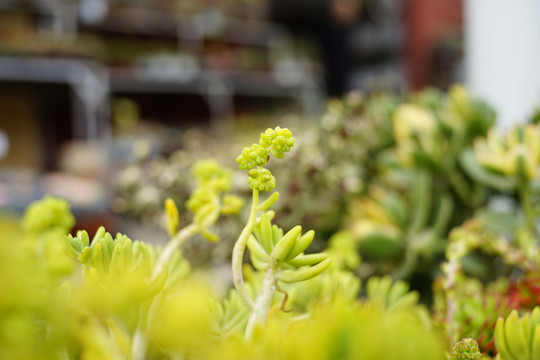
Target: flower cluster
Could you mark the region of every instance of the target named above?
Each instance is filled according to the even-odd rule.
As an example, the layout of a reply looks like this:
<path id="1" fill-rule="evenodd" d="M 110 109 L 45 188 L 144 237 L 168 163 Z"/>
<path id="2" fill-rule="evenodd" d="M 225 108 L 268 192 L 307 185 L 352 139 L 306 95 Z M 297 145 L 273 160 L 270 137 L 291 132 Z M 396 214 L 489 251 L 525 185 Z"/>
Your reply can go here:
<path id="1" fill-rule="evenodd" d="M 240 164 L 240 168 L 244 170 L 248 170 L 258 166 L 263 166 L 266 164 L 268 156 L 268 150 L 262 146 L 257 144 L 253 144 L 252 146 L 244 148 L 240 156 L 235 160 Z"/>
<path id="2" fill-rule="evenodd" d="M 279 126 L 274 129 L 268 129 L 260 135 L 259 144 L 253 144 L 249 147 L 245 147 L 240 155 L 236 159 L 241 169 L 245 170 L 249 170 L 249 184 L 252 189 L 260 191 L 272 191 L 275 187 L 276 180 L 269 170 L 262 168 L 268 161 L 271 155 L 277 158 L 283 158 L 285 153 L 291 150 L 294 144 L 294 139 L 290 130 L 286 128 L 280 128 Z"/>
<path id="3" fill-rule="evenodd" d="M 218 240 L 217 234 L 210 232 L 208 228 L 216 222 L 220 214 L 237 214 L 241 209 L 243 205 L 243 200 L 235 195 L 229 194 L 222 194 L 231 190 L 231 171 L 223 167 L 216 161 L 212 159 L 198 161 L 193 167 L 192 171 L 198 181 L 198 186 L 193 192 L 185 204 L 187 209 L 194 214 L 194 221 L 204 237 L 208 240 L 213 242 Z"/>
<path id="4" fill-rule="evenodd" d="M 196 163 L 193 166 L 192 172 L 200 185 L 213 189 L 216 191 L 230 191 L 231 187 L 231 178 L 232 174 L 231 170 L 223 167 L 214 159 L 206 159 L 204 160 L 200 160 Z"/>
<path id="5" fill-rule="evenodd" d="M 272 191 L 275 187 L 276 179 L 271 173 L 268 169 L 262 168 L 254 169 L 249 171 L 249 176 L 248 183 L 252 189 L 256 189 L 260 191 Z"/>
<path id="6" fill-rule="evenodd" d="M 294 144 L 294 139 L 292 135 L 291 131 L 286 128 L 282 129 L 278 126 L 274 130 L 268 129 L 263 133 L 261 134 L 259 142 L 260 146 L 266 148 L 274 157 L 279 158 L 284 158 L 284 153 L 290 151 Z"/>
<path id="7" fill-rule="evenodd" d="M 56 228 L 64 232 L 69 231 L 75 223 L 75 220 L 70 211 L 70 206 L 66 200 L 47 196 L 39 202 L 36 202 L 30 205 L 26 211 L 22 222 L 22 226 L 25 231 L 35 234 Z"/>
<path id="8" fill-rule="evenodd" d="M 465 338 L 460 341 L 454 345 L 451 356 L 450 360 L 481 360 L 486 359 L 480 351 L 478 344 L 474 339 L 469 337 L 470 338 Z"/>

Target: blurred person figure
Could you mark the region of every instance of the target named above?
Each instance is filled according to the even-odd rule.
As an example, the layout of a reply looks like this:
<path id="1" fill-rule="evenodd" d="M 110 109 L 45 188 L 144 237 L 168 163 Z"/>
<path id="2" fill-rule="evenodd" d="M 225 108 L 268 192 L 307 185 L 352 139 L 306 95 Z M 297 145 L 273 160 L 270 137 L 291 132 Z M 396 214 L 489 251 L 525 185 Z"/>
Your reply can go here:
<path id="1" fill-rule="evenodd" d="M 288 29 L 297 34 L 311 36 L 318 44 L 320 49 L 325 70 L 325 83 L 329 97 L 340 96 L 346 91 L 347 78 L 350 74 L 352 66 L 352 54 L 349 44 L 349 39 L 354 26 L 358 22 L 362 8 L 361 0 L 271 0 L 271 16 L 273 21 L 285 25 Z"/>

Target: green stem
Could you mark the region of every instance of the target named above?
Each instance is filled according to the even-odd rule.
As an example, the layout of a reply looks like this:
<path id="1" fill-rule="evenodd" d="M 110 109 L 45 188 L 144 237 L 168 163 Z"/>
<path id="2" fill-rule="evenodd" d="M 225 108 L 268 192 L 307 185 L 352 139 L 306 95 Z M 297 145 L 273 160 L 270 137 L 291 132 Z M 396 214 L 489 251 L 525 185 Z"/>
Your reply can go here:
<path id="1" fill-rule="evenodd" d="M 393 272 L 392 277 L 395 280 L 403 280 L 409 278 L 412 274 L 416 268 L 418 264 L 418 256 L 415 249 L 411 248 L 411 246 L 408 246 L 406 252 L 405 257 L 398 269 Z"/>
<path id="2" fill-rule="evenodd" d="M 432 176 L 426 171 L 419 171 L 414 190 L 414 196 L 413 213 L 410 227 L 409 228 L 409 235 L 413 235 L 419 232 L 424 228 L 429 216 L 429 211 L 431 206 L 432 184 Z"/>
<path id="3" fill-rule="evenodd" d="M 459 173 L 457 169 L 445 169 L 445 172 L 452 187 L 462 202 L 466 205 L 470 207 L 475 207 L 475 201 L 478 196 L 474 196 L 466 181 L 463 176 Z"/>
<path id="4" fill-rule="evenodd" d="M 163 250 L 158 260 L 157 261 L 152 274 L 152 280 L 154 280 L 161 272 L 166 264 L 174 254 L 187 240 L 193 236 L 198 232 L 198 228 L 195 224 L 191 223 L 179 231 L 174 238 L 169 241 Z"/>
<path id="5" fill-rule="evenodd" d="M 445 275 L 445 279 L 443 284 L 446 295 L 446 327 L 448 342 L 453 345 L 457 340 L 457 331 L 454 318 L 456 309 L 455 293 L 456 279 L 460 270 L 459 259 L 455 259 L 453 260 L 449 260 L 446 266 Z"/>
<path id="6" fill-rule="evenodd" d="M 274 295 L 277 288 L 277 281 L 276 276 L 277 270 L 270 266 L 269 265 L 266 272 L 259 292 L 256 299 L 253 310 L 250 314 L 247 325 L 244 339 L 249 340 L 253 333 L 254 328 L 258 325 L 264 325 L 268 316 L 269 310 L 271 306 Z"/>
<path id="7" fill-rule="evenodd" d="M 254 308 L 254 303 L 247 291 L 244 284 L 242 267 L 243 263 L 243 257 L 247 241 L 252 233 L 254 227 L 256 223 L 257 211 L 259 194 L 258 190 L 253 189 L 253 195 L 252 204 L 249 217 L 247 222 L 234 246 L 232 258 L 232 265 L 233 281 L 239 297 L 249 310 L 251 312 Z"/>
<path id="8" fill-rule="evenodd" d="M 155 280 L 164 268 L 174 254 L 187 240 L 198 232 L 198 229 L 196 225 L 192 223 L 179 231 L 176 236 L 169 241 L 163 250 L 153 270 L 151 281 Z M 141 307 L 139 324 L 138 325 L 133 338 L 132 347 L 132 360 L 144 360 L 146 357 L 148 342 L 145 333 L 148 324 L 151 320 L 147 318 L 148 314 L 152 312 L 151 309 L 155 308 L 156 301 L 154 297 L 147 306 L 150 311 L 146 311 Z"/>
<path id="9" fill-rule="evenodd" d="M 435 233 L 439 236 L 443 236 L 446 234 L 449 223 L 451 219 L 454 206 L 453 200 L 449 193 L 443 193 L 439 201 L 439 206 L 436 213 L 435 219 L 433 223 L 433 229 Z"/>
<path id="10" fill-rule="evenodd" d="M 144 332 L 140 324 L 137 328 L 133 337 L 132 348 L 132 360 L 143 360 L 146 358 L 147 346 L 147 340 Z"/>

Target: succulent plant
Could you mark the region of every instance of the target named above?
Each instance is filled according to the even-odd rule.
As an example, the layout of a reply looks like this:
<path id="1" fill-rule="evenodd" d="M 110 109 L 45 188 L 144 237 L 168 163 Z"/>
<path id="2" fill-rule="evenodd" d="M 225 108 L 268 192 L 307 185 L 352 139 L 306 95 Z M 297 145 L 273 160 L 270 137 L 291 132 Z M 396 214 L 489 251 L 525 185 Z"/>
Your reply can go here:
<path id="1" fill-rule="evenodd" d="M 452 353 L 449 360 L 483 360 L 488 358 L 484 357 L 480 351 L 478 344 L 474 339 L 469 337 L 470 338 L 465 338 L 457 342 L 452 349 Z"/>
<path id="2" fill-rule="evenodd" d="M 530 360 L 540 358 L 540 308 L 536 308 L 530 313 L 526 313 L 520 317 L 515 309 L 505 318 L 499 318 L 495 328 L 495 342 L 498 352 L 500 360 Z"/>

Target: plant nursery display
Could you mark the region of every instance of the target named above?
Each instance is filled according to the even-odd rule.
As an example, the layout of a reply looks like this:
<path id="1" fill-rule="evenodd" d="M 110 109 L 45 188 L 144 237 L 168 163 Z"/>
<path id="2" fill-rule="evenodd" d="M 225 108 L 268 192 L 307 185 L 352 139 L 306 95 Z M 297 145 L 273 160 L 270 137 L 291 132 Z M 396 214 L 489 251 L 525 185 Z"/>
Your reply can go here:
<path id="1" fill-rule="evenodd" d="M 183 194 L 175 199 L 158 195 L 169 241 L 164 247 L 132 239 L 121 233 L 113 235 L 101 226 L 93 236 L 82 229 L 72 233 L 74 218 L 66 201 L 48 196 L 28 207 L 19 226 L 0 220 L 0 271 L 3 293 L 0 299 L 0 358 L 17 359 L 436 359 L 464 360 L 469 359 L 540 360 L 540 253 L 537 217 L 540 212 L 538 173 L 540 162 L 540 125 L 520 125 L 503 135 L 494 128 L 494 112 L 483 103 L 471 98 L 462 86 L 454 86 L 447 94 L 430 90 L 400 98 L 382 95 L 365 98 L 355 93 L 340 101 L 332 101 L 322 120 L 325 136 L 307 130 L 299 135 L 279 126 L 262 132 L 257 143 L 244 147 L 236 159 L 240 170 L 227 169 L 214 159 L 199 159 L 181 176 L 195 188 L 190 192 L 176 180 L 173 170 L 157 184 L 176 184 Z M 192 237 L 229 245 L 230 280 L 218 275 L 211 264 L 193 263 L 184 250 Z M 222 218 L 240 218 L 244 225 L 234 235 L 223 231 Z M 139 191 L 129 176 L 143 168 L 131 167 L 120 175 L 127 191 Z M 318 221 L 332 235 L 327 242 L 317 241 Z M 335 212 L 334 224 L 324 223 L 326 211 Z M 236 181 L 243 182 L 251 195 L 237 191 Z M 162 169 L 181 166 L 161 160 Z M 188 159 L 182 156 L 181 169 L 187 168 Z"/>

